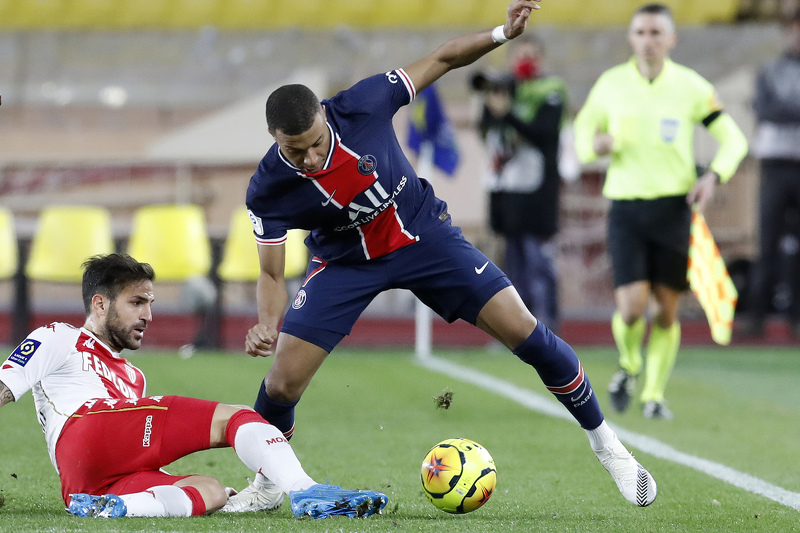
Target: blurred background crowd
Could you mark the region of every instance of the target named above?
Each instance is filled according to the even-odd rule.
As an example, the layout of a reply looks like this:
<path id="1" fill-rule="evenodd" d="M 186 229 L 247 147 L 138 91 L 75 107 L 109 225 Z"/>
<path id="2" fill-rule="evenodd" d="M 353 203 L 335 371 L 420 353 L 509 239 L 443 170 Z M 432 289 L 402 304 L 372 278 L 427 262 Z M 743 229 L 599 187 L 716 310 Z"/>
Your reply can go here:
<path id="1" fill-rule="evenodd" d="M 170 264 L 155 264 L 159 286 L 152 344 L 240 347 L 255 313 L 253 264 L 239 265 L 233 258 L 233 227 L 246 237 L 243 246 L 256 254 L 246 226 L 237 226 L 249 177 L 272 142 L 263 119 L 265 98 L 275 87 L 294 80 L 312 87 L 320 97 L 328 97 L 364 77 L 406 65 L 468 29 L 493 27 L 507 0 L 309 0 L 0 0 L 0 205 L 6 238 L 0 237 L 0 343 L 12 344 L 37 324 L 81 314 L 78 282 L 65 251 L 93 239 L 105 240 L 105 246 L 148 260 L 146 253 L 177 254 Z M 753 148 L 758 121 L 753 105 L 758 70 L 788 47 L 783 22 L 798 14 L 798 0 L 670 0 L 680 42 L 671 57 L 714 83 L 724 107 L 746 134 L 752 150 L 730 182 L 719 190 L 705 214 L 740 294 L 740 316 L 756 305 L 764 306 L 765 322 L 741 327 L 733 339 L 792 342 L 791 310 L 798 308 L 800 269 L 798 204 L 788 206 L 777 229 L 771 274 L 759 286 L 764 304 L 756 304 L 751 294 L 752 266 L 759 255 L 762 170 Z M 608 202 L 601 194 L 605 163 L 579 166 L 570 146 L 571 122 L 600 73 L 632 55 L 624 31 L 639 0 L 546 0 L 532 18 L 533 32 L 545 53 L 539 67 L 563 80 L 565 90 L 559 139 L 560 201 L 551 257 L 557 266 L 558 313 L 563 336 L 573 343 L 612 342 L 608 325 L 614 304 L 605 230 Z M 484 173 L 491 159 L 481 122 L 485 91 L 476 90 L 475 76 L 509 73 L 511 58 L 501 48 L 471 66 L 449 74 L 435 86 L 458 153 L 457 165 L 429 170 L 431 182 L 468 238 L 504 267 L 507 241 L 492 223 Z M 368 342 L 403 342 L 413 320 L 414 302 L 410 293 L 389 293 L 374 301 L 352 339 Z M 77 230 L 83 223 L 58 213 L 54 227 L 43 230 L 48 208 L 101 207 L 89 236 Z M 697 342 L 710 338 L 702 311 L 688 293 L 682 311 L 684 324 L 698 321 Z M 395 124 L 402 145 L 420 125 L 413 103 L 396 115 Z M 697 165 L 708 165 L 717 144 L 702 130 L 696 140 Z M 172 213 L 148 226 L 146 216 L 155 207 L 188 206 L 190 215 Z M 46 233 L 60 245 L 37 251 L 38 234 Z M 458 337 L 457 342 L 485 342 L 472 334 Z M 146 242 L 136 246 L 137 231 Z M 691 327 L 683 337 L 691 343 Z M 161 252 L 143 251 L 161 245 Z"/>

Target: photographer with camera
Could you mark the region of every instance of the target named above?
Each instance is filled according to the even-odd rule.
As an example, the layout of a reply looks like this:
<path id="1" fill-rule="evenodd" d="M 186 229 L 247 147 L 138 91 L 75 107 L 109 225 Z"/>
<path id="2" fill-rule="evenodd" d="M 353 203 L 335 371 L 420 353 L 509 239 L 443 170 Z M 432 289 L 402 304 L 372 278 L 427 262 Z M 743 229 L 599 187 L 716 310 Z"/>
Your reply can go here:
<path id="1" fill-rule="evenodd" d="M 476 73 L 471 79 L 472 88 L 482 94 L 484 105 L 478 127 L 487 149 L 488 167 L 485 173 L 488 193 L 491 230 L 505 238 L 505 271 L 517 289 L 527 308 L 554 331 L 558 329 L 558 293 L 556 269 L 557 246 L 553 239 L 558 229 L 560 177 L 558 166 L 560 132 L 567 111 L 567 91 L 563 79 L 542 73 L 543 45 L 537 38 L 524 36 L 513 41 L 509 48 L 510 74 Z"/>

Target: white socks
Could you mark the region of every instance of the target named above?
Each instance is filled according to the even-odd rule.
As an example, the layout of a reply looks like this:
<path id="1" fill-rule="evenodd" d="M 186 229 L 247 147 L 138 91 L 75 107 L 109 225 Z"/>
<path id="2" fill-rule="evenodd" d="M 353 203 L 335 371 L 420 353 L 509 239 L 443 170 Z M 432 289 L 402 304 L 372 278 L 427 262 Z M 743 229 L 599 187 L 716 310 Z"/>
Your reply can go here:
<path id="1" fill-rule="evenodd" d="M 256 473 L 254 483 L 260 486 L 271 482 L 284 492 L 307 489 L 317 483 L 305 473 L 291 446 L 279 429 L 267 423 L 252 422 L 241 425 L 235 433 L 235 451 L 242 462 Z M 127 506 L 127 516 L 138 517 L 192 517 L 192 501 L 185 491 L 175 485 L 163 485 L 154 487 L 142 492 L 120 496 Z M 268 479 L 264 476 L 261 472 L 268 472 Z"/>
<path id="2" fill-rule="evenodd" d="M 269 473 L 267 477 L 285 493 L 295 490 L 302 490 L 312 486 L 317 483 L 305 473 L 291 446 L 280 430 L 270 424 L 253 422 L 241 425 L 235 435 L 234 447 L 239 458 L 247 467 L 257 473 L 255 483 L 264 484 L 264 477 L 261 472 Z"/>
<path id="3" fill-rule="evenodd" d="M 125 503 L 127 507 L 127 516 L 136 517 L 187 517 L 192 516 L 192 502 L 188 495 L 179 487 L 171 485 L 150 487 L 147 491 L 119 496 Z"/>
<path id="4" fill-rule="evenodd" d="M 602 451 L 605 446 L 612 444 L 618 440 L 616 434 L 608 425 L 605 420 L 598 427 L 592 430 L 585 430 L 589 439 L 592 450 L 596 452 Z"/>

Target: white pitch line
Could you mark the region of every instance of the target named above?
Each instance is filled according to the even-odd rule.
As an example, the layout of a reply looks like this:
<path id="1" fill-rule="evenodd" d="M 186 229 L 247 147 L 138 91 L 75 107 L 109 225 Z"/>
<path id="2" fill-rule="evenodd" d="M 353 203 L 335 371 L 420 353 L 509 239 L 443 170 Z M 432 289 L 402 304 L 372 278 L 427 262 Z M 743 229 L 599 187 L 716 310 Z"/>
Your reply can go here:
<path id="1" fill-rule="evenodd" d="M 780 504 L 800 511 L 800 493 L 792 492 L 750 475 L 718 463 L 682 452 L 653 438 L 611 425 L 620 439 L 650 455 L 688 467 L 733 485 L 749 492 L 763 496 Z M 541 395 L 498 378 L 455 363 L 434 357 L 417 359 L 418 363 L 427 368 L 447 375 L 468 383 L 481 387 L 530 409 L 552 417 L 575 422 L 574 418 L 562 406 Z"/>

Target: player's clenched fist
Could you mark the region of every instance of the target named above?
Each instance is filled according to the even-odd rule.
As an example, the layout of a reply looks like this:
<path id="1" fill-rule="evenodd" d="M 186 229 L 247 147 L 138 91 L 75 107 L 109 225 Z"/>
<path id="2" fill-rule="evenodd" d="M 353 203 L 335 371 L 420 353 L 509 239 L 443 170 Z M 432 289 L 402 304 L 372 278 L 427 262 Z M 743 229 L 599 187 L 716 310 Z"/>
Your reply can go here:
<path id="1" fill-rule="evenodd" d="M 247 334 L 245 344 L 245 350 L 249 355 L 254 356 L 267 357 L 273 355 L 273 345 L 278 333 L 275 327 L 262 324 L 258 324 L 249 329 Z"/>

